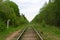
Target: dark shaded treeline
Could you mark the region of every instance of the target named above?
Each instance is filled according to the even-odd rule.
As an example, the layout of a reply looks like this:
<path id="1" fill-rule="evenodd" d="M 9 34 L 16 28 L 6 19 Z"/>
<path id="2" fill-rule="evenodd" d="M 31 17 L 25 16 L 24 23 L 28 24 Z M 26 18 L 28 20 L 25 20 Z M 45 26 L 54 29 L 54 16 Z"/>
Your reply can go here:
<path id="1" fill-rule="evenodd" d="M 40 9 L 39 13 L 32 22 L 38 23 L 42 23 L 42 22 L 49 25 L 60 26 L 60 0 L 49 0 L 49 2 L 48 3 L 44 3 L 46 4 Z"/>
<path id="2" fill-rule="evenodd" d="M 9 25 L 9 26 L 16 27 L 20 25 L 27 24 L 28 22 L 25 17 L 26 16 L 20 16 L 18 5 L 11 1 L 7 0 L 3 1 L 4 0 L 0 0 L 0 31 L 6 29 L 7 25 L 7 21 L 10 20 Z"/>

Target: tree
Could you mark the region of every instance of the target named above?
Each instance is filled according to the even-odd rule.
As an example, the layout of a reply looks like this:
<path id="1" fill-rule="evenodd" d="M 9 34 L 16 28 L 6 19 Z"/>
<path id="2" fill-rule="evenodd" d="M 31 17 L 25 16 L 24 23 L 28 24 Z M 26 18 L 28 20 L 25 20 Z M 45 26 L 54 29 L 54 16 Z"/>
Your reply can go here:
<path id="1" fill-rule="evenodd" d="M 43 8 L 41 8 L 41 12 L 40 10 L 38 17 L 37 15 L 35 20 L 37 21 L 35 22 L 41 23 L 42 21 L 43 20 L 44 20 L 46 24 L 57 26 L 60 26 L 60 0 L 54 0 L 56 1 L 52 0 L 49 0 L 49 3 L 48 4 L 43 6 Z M 55 2 L 52 2 L 53 1 Z"/>

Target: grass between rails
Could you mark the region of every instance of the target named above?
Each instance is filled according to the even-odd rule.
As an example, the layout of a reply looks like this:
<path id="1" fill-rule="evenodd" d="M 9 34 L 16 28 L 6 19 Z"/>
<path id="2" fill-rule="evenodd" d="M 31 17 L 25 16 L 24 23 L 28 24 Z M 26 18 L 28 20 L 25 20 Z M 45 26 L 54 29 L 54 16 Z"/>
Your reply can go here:
<path id="1" fill-rule="evenodd" d="M 42 36 L 44 40 L 60 40 L 60 29 L 57 27 L 48 25 L 42 24 L 35 24 L 31 25 L 34 26 L 39 32 Z"/>
<path id="2" fill-rule="evenodd" d="M 0 40 L 5 40 L 6 37 L 12 33 L 18 30 L 22 30 L 23 29 L 25 25 L 17 27 L 13 28 L 15 27 L 9 27 L 11 28 L 4 30 L 6 31 L 0 32 Z"/>

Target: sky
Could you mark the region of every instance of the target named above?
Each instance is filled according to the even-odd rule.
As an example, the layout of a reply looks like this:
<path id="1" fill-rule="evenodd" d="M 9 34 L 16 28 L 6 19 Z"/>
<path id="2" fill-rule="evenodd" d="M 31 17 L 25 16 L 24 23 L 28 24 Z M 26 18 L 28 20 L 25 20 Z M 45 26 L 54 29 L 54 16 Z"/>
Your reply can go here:
<path id="1" fill-rule="evenodd" d="M 10 0 L 14 2 L 18 5 L 20 14 L 24 14 L 27 19 L 29 22 L 32 21 L 35 16 L 39 13 L 40 9 L 41 8 L 42 8 L 46 1 L 47 2 L 50 0 Z"/>

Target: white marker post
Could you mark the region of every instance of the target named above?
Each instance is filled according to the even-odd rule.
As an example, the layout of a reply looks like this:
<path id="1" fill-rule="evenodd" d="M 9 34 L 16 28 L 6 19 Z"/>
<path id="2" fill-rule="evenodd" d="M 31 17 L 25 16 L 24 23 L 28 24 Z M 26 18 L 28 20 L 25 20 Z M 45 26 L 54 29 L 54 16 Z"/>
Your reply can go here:
<path id="1" fill-rule="evenodd" d="M 9 28 L 9 24 L 10 20 L 9 18 L 7 21 L 7 30 Z"/>

